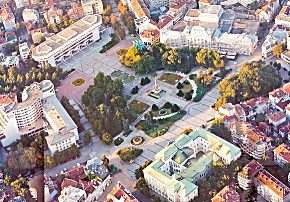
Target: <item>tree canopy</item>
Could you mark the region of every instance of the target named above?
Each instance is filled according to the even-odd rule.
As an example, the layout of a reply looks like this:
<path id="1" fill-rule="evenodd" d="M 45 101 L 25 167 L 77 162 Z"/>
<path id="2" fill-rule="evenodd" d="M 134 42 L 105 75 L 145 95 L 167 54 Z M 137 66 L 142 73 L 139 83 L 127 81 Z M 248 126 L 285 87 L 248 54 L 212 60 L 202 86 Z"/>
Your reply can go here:
<path id="1" fill-rule="evenodd" d="M 165 68 L 171 71 L 179 71 L 190 72 L 191 69 L 199 65 L 204 67 L 209 68 L 223 69 L 225 64 L 224 60 L 220 56 L 218 52 L 204 48 L 199 48 L 194 47 L 190 48 L 188 47 L 176 48 L 172 48 L 162 43 L 157 42 L 151 45 L 149 49 L 145 49 L 139 50 L 136 47 L 132 46 L 127 50 L 123 49 L 118 50 L 117 53 L 120 57 L 120 62 L 128 67 L 132 67 L 135 71 L 135 73 L 139 74 L 147 73 L 159 69 L 163 69 Z"/>
<path id="2" fill-rule="evenodd" d="M 264 61 L 260 60 L 259 61 L 247 62 L 243 63 L 241 68 L 237 74 L 235 74 L 228 78 L 222 80 L 219 85 L 219 93 L 221 96 L 218 101 L 221 106 L 225 102 L 230 102 L 234 104 L 259 96 L 264 96 L 274 89 L 278 88 L 281 85 L 282 79 L 280 75 L 276 69 L 271 65 L 266 64 Z"/>

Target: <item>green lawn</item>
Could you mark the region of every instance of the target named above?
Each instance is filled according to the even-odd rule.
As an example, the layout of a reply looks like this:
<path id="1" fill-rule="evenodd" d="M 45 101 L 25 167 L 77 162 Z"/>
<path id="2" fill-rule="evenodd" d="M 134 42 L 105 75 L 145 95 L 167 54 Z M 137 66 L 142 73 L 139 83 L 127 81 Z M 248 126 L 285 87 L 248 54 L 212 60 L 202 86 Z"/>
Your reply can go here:
<path id="1" fill-rule="evenodd" d="M 156 121 L 154 123 L 152 127 L 148 126 L 146 120 L 142 120 L 135 126 L 141 126 L 141 129 L 149 136 L 154 138 L 159 136 L 163 135 L 174 122 L 181 119 L 187 112 L 183 110 L 180 110 L 180 113 L 178 113 L 168 118 Z"/>
<path id="2" fill-rule="evenodd" d="M 149 108 L 149 105 L 146 104 L 142 102 L 135 100 L 133 100 L 129 105 L 129 107 L 136 111 L 139 115 L 140 115 Z"/>
<path id="3" fill-rule="evenodd" d="M 117 70 L 115 71 L 110 75 L 113 77 L 119 77 L 123 72 L 121 70 Z"/>

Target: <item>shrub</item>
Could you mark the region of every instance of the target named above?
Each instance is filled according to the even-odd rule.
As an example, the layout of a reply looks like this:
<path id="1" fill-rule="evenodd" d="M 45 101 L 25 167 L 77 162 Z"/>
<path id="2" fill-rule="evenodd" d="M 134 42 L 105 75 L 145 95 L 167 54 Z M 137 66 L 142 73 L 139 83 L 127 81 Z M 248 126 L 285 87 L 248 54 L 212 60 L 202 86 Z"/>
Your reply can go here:
<path id="1" fill-rule="evenodd" d="M 280 71 L 281 67 L 281 63 L 277 63 L 277 70 Z"/>
<path id="2" fill-rule="evenodd" d="M 166 102 L 163 107 L 164 108 L 168 109 L 172 107 L 172 104 L 170 102 Z"/>
<path id="3" fill-rule="evenodd" d="M 189 75 L 189 79 L 191 80 L 195 80 L 194 79 L 196 76 L 196 74 L 193 74 Z"/>
<path id="4" fill-rule="evenodd" d="M 131 94 L 137 94 L 139 90 L 140 89 L 136 86 L 131 90 Z"/>
<path id="5" fill-rule="evenodd" d="M 146 85 L 145 80 L 144 78 L 141 78 L 141 83 L 139 83 L 143 86 Z"/>
<path id="6" fill-rule="evenodd" d="M 184 86 L 179 82 L 178 81 L 177 88 L 178 89 L 182 89 Z"/>
<path id="7" fill-rule="evenodd" d="M 182 90 L 179 90 L 177 94 L 177 96 L 182 97 L 184 96 L 184 94 Z"/>
<path id="8" fill-rule="evenodd" d="M 192 95 L 194 92 L 194 90 L 192 89 L 188 92 Z"/>
<path id="9" fill-rule="evenodd" d="M 185 94 L 185 99 L 187 100 L 191 100 L 192 98 L 192 96 L 189 92 Z"/>
<path id="10" fill-rule="evenodd" d="M 153 104 L 152 107 L 152 111 L 158 111 L 159 108 L 158 107 L 156 104 Z"/>
<path id="11" fill-rule="evenodd" d="M 171 109 L 172 113 L 176 112 L 180 109 L 179 106 L 178 106 L 175 104 L 174 104 Z"/>
<path id="12" fill-rule="evenodd" d="M 187 80 L 186 79 L 183 83 L 187 85 L 191 83 Z"/>
<path id="13" fill-rule="evenodd" d="M 114 144 L 115 146 L 119 146 L 124 140 L 123 138 L 119 137 L 118 138 L 114 140 Z"/>
<path id="14" fill-rule="evenodd" d="M 151 81 L 146 75 L 145 80 L 145 84 L 149 84 Z"/>
<path id="15" fill-rule="evenodd" d="M 123 148 L 116 152 L 118 153 L 115 154 L 119 155 L 119 157 L 123 160 L 121 161 L 128 162 L 132 160 L 133 160 L 140 155 L 143 151 L 142 149 L 139 149 L 131 147 L 126 147 L 128 148 Z"/>

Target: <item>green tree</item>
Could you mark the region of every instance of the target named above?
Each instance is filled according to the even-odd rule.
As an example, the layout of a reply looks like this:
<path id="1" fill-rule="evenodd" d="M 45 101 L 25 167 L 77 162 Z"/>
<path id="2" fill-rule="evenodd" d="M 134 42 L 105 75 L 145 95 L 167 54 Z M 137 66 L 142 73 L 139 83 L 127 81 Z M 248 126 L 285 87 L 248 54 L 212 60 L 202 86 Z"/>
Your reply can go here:
<path id="1" fill-rule="evenodd" d="M 44 154 L 44 168 L 48 169 L 49 168 L 53 168 L 56 164 L 55 160 L 52 156 Z"/>
<path id="2" fill-rule="evenodd" d="M 11 53 L 16 52 L 16 45 L 13 43 L 7 43 L 5 46 L 4 50 L 6 54 L 10 55 Z"/>
<path id="3" fill-rule="evenodd" d="M 91 143 L 92 139 L 92 136 L 90 131 L 85 131 L 84 134 L 84 140 L 86 144 Z"/>
<path id="4" fill-rule="evenodd" d="M 276 45 L 273 47 L 273 55 L 277 56 L 279 59 L 281 57 L 281 53 L 286 50 L 286 45 L 284 43 L 280 43 Z"/>
<path id="5" fill-rule="evenodd" d="M 155 58 L 149 55 L 145 55 L 141 56 L 140 60 L 138 60 L 135 62 L 133 62 L 132 66 L 135 71 L 135 74 L 141 74 L 148 73 L 154 70 L 156 66 L 156 63 Z"/>
<path id="6" fill-rule="evenodd" d="M 109 165 L 109 159 L 105 156 L 107 155 L 103 155 L 101 158 L 102 161 L 105 166 L 108 167 Z"/>

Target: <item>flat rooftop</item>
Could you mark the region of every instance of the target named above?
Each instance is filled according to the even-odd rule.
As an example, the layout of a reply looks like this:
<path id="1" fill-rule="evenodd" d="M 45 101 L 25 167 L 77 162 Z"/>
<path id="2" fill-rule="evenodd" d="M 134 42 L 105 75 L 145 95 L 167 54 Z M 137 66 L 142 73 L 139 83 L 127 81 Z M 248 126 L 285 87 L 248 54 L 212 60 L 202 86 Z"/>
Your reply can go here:
<path id="1" fill-rule="evenodd" d="M 71 40 L 78 37 L 81 34 L 86 30 L 90 28 L 94 25 L 103 23 L 102 22 L 102 17 L 99 15 L 89 15 L 84 17 L 80 20 L 71 25 L 57 34 L 43 42 L 34 49 L 32 53 L 35 56 L 42 56 L 46 55 L 51 52 L 66 44 Z"/>

